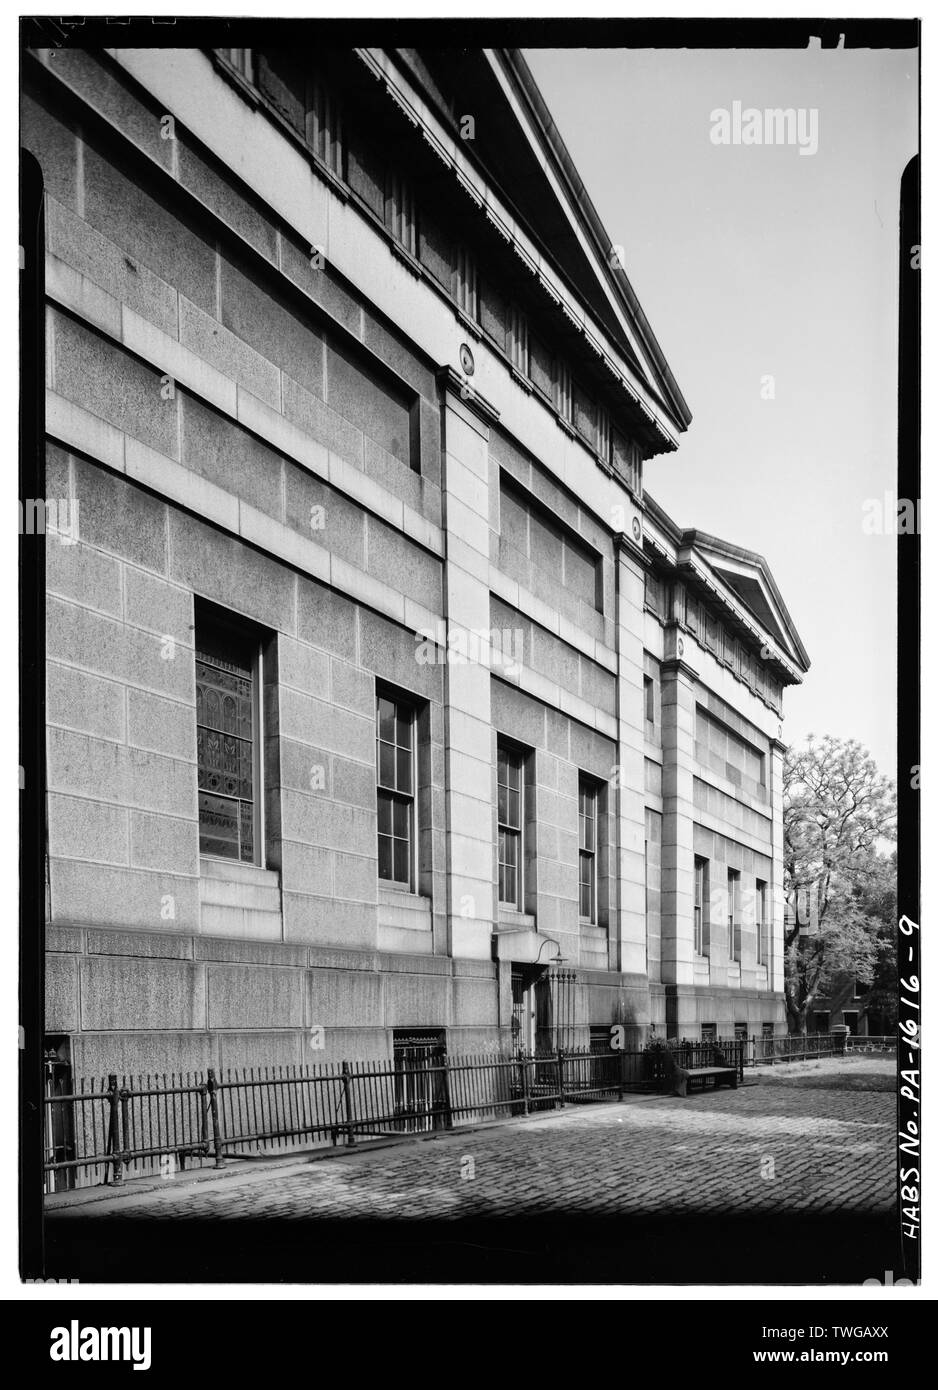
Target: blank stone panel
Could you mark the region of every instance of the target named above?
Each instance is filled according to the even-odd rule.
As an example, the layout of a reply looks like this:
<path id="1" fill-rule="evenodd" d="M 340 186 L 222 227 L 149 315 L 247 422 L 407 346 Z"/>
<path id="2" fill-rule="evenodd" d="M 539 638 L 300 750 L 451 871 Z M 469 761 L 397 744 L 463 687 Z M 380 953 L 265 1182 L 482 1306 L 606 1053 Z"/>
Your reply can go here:
<path id="1" fill-rule="evenodd" d="M 308 320 L 280 294 L 247 262 L 234 261 L 228 254 L 221 257 L 220 297 L 221 323 L 256 350 L 260 355 L 280 368 L 306 390 L 317 396 L 322 396 L 322 329 Z"/>
<path id="2" fill-rule="evenodd" d="M 180 391 L 182 414 L 182 462 L 200 476 L 238 496 L 258 509 L 279 520 L 283 519 L 281 488 L 282 458 L 224 415 L 185 393 Z"/>
<path id="3" fill-rule="evenodd" d="M 330 340 L 327 351 L 327 402 L 332 409 L 352 423 L 394 457 L 405 463 L 411 463 L 411 440 L 412 400 L 363 360 L 357 360 L 340 345 Z"/>
<path id="4" fill-rule="evenodd" d="M 84 217 L 95 228 L 120 246 L 125 253 L 141 262 L 200 308 L 214 313 L 216 302 L 216 257 L 214 240 L 208 240 L 185 212 L 171 206 L 162 190 L 151 183 L 150 190 L 127 169 L 118 167 L 110 156 L 86 144 L 83 164 Z"/>
<path id="5" fill-rule="evenodd" d="M 177 399 L 165 399 L 161 391 L 161 375 L 130 355 L 120 347 L 67 316 L 57 313 L 53 316 L 54 382 L 57 393 L 106 420 L 131 436 L 172 458 L 178 457 L 177 419 Z M 85 521 L 81 516 L 80 534 Z"/>

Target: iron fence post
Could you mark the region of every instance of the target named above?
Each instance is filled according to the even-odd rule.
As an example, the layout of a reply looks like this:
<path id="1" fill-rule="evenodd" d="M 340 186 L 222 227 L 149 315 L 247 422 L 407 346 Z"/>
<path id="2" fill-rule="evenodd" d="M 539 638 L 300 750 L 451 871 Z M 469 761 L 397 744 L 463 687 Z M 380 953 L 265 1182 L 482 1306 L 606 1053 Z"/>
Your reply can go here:
<path id="1" fill-rule="evenodd" d="M 113 1155 L 113 1172 L 112 1183 L 117 1184 L 122 1183 L 122 1167 L 120 1133 L 120 1111 L 118 1086 L 116 1074 L 109 1074 L 108 1079 L 109 1113 L 109 1121 L 107 1145 L 107 1152 Z"/>
<path id="2" fill-rule="evenodd" d="M 354 1130 L 351 1123 L 350 1090 L 350 1064 L 346 1061 L 342 1061 L 343 1105 L 348 1123 L 347 1128 L 347 1143 L 352 1147 L 355 1142 Z"/>
<path id="3" fill-rule="evenodd" d="M 448 1053 L 445 1047 L 441 1051 L 441 1055 L 443 1078 L 443 1114 L 445 1129 L 451 1130 L 454 1126 L 451 1096 L 451 1082 Z"/>
<path id="4" fill-rule="evenodd" d="M 217 1099 L 217 1083 L 214 1069 L 210 1067 L 207 1071 L 207 1078 L 206 1089 L 208 1097 L 213 1135 L 213 1144 L 215 1159 L 214 1166 L 218 1169 L 226 1167 L 226 1162 L 223 1151 L 223 1138 Z"/>
<path id="5" fill-rule="evenodd" d="M 120 1135 L 121 1139 L 122 1161 L 125 1167 L 129 1163 L 131 1154 L 129 1146 L 130 1125 L 129 1120 L 129 1100 L 130 1092 L 126 1086 L 121 1088 L 120 1093 L 121 1117 L 121 1128 Z"/>
<path id="6" fill-rule="evenodd" d="M 519 1059 L 519 1063 L 521 1071 L 523 1104 L 523 1112 L 526 1117 L 530 1113 L 529 1090 L 529 1075 L 526 1055 L 522 1052 Z"/>
<path id="7" fill-rule="evenodd" d="M 562 1048 L 558 1046 L 557 1050 L 559 1101 L 561 1109 L 565 1107 L 564 1080 L 564 1053 Z"/>

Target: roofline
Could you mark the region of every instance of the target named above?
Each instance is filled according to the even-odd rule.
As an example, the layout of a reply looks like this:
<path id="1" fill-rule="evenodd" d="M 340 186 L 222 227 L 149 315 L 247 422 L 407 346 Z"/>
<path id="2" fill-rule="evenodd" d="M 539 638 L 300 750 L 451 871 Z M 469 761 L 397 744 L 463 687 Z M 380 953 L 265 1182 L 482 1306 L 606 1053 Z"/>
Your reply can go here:
<path id="1" fill-rule="evenodd" d="M 671 407 L 683 430 L 691 424 L 692 414 L 624 269 L 609 266 L 609 249 L 612 243 L 521 50 L 505 48 L 498 50 L 526 99 L 540 135 L 555 160 L 556 171 L 562 178 L 571 199 L 580 210 L 601 264 L 605 267 L 608 284 L 635 323 L 643 343 L 667 390 Z"/>
<path id="2" fill-rule="evenodd" d="M 764 580 L 784 622 L 804 671 L 810 669 L 811 662 L 800 636 L 784 601 L 767 561 L 758 553 L 719 538 L 695 528 L 682 529 L 646 491 L 643 498 L 648 514 L 677 546 L 697 548 L 704 547 L 726 554 L 727 558 L 744 561 L 758 569 Z"/>
<path id="3" fill-rule="evenodd" d="M 752 564 L 760 570 L 764 577 L 771 594 L 789 630 L 799 656 L 806 670 L 810 667 L 810 660 L 769 566 L 764 557 L 758 553 L 699 530 L 694 529 L 685 533 L 685 544 L 701 544 L 719 552 L 722 551 L 729 559 L 737 559 Z"/>

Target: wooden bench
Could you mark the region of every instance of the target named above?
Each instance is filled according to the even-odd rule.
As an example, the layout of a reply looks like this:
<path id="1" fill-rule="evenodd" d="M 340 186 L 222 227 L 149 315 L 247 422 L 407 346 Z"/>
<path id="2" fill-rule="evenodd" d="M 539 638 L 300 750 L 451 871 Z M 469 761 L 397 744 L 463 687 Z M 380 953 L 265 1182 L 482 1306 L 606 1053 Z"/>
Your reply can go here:
<path id="1" fill-rule="evenodd" d="M 672 1083 L 672 1093 L 680 1097 L 687 1097 L 689 1087 L 705 1089 L 712 1077 L 714 1088 L 727 1084 L 733 1089 L 738 1088 L 738 1074 L 736 1066 L 727 1065 L 725 1058 L 718 1048 L 713 1051 L 713 1065 L 688 1069 L 678 1065 L 669 1049 L 664 1049 L 663 1057 L 666 1073 Z"/>

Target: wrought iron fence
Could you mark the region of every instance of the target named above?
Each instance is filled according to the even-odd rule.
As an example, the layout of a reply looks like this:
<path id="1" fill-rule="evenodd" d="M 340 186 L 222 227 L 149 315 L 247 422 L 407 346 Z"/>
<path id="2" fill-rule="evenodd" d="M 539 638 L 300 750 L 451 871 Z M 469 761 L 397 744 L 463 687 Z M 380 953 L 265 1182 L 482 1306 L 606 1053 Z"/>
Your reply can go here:
<path id="1" fill-rule="evenodd" d="M 196 1074 L 126 1077 L 84 1081 L 72 1092 L 50 1087 L 46 1097 L 46 1191 L 51 1192 L 78 1185 L 121 1182 L 126 1175 L 172 1174 L 187 1164 L 223 1166 L 226 1157 L 284 1153 L 308 1144 L 354 1144 L 356 1138 L 423 1133 L 510 1115 L 519 1115 L 622 1096 L 626 1091 L 658 1089 L 665 1080 L 651 1048 L 641 1052 L 572 1050 L 533 1055 L 472 1054 L 448 1055 L 441 1046 L 409 1046 L 388 1060 L 299 1067 L 262 1067 Z"/>
<path id="2" fill-rule="evenodd" d="M 200 1159 L 219 1152 L 215 1072 L 209 1070 L 204 1077 L 193 1074 L 142 1076 L 130 1081 L 112 1074 L 105 1079 L 80 1080 L 78 1092 L 50 1091 L 45 1098 L 47 1149 L 45 1166 L 47 1192 L 74 1186 L 77 1174 L 84 1173 L 87 1181 L 121 1181 L 127 1164 L 157 1169 L 161 1160 L 171 1160 L 171 1167 L 185 1167 L 186 1159 Z"/>
<path id="3" fill-rule="evenodd" d="M 283 1154 L 311 1144 L 353 1144 L 361 1137 L 423 1133 L 505 1117 L 671 1089 L 674 1065 L 688 1069 L 733 1065 L 742 1081 L 744 1065 L 895 1046 L 895 1039 L 843 1038 L 835 1034 L 789 1037 L 655 1042 L 640 1050 L 573 1049 L 533 1054 L 448 1054 L 441 1044 L 420 1045 L 411 1039 L 392 1059 L 298 1067 L 261 1067 L 215 1072 L 109 1078 L 80 1084 L 71 1094 L 51 1085 L 46 1096 L 46 1191 L 101 1182 L 120 1183 L 126 1175 L 170 1174 L 187 1164 L 224 1166 L 225 1158 Z"/>
<path id="4" fill-rule="evenodd" d="M 869 1036 L 832 1033 L 828 1034 L 790 1034 L 777 1037 L 771 1036 L 749 1038 L 744 1041 L 747 1066 L 784 1061 L 809 1060 L 832 1056 L 842 1056 L 855 1053 L 896 1051 L 896 1036 Z"/>

